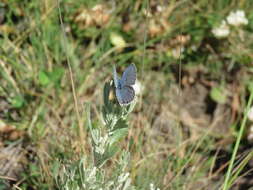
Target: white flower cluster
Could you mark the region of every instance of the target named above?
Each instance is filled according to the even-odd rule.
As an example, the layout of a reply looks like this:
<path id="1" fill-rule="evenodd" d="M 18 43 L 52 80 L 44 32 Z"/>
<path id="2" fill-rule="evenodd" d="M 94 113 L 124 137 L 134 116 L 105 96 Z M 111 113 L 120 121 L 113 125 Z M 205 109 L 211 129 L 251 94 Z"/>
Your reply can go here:
<path id="1" fill-rule="evenodd" d="M 227 20 L 228 24 L 235 26 L 246 25 L 248 24 L 248 21 L 246 17 L 245 16 L 245 12 L 242 10 L 238 10 L 234 12 L 229 12 L 231 13 L 227 16 Z"/>
<path id="2" fill-rule="evenodd" d="M 223 38 L 228 36 L 230 32 L 229 27 L 226 22 L 226 21 L 223 20 L 220 26 L 213 29 L 212 28 L 212 32 L 215 36 L 215 37 L 219 38 Z"/>
<path id="3" fill-rule="evenodd" d="M 230 13 L 225 20 L 222 21 L 221 25 L 217 27 L 212 29 L 212 33 L 213 33 L 215 37 L 219 38 L 223 38 L 228 36 L 230 32 L 230 28 L 229 28 L 228 24 L 232 26 L 236 26 L 237 27 L 241 25 L 246 25 L 248 24 L 248 20 L 245 15 L 245 12 L 242 10 L 236 10 L 238 11 L 234 11 L 230 12 Z"/>

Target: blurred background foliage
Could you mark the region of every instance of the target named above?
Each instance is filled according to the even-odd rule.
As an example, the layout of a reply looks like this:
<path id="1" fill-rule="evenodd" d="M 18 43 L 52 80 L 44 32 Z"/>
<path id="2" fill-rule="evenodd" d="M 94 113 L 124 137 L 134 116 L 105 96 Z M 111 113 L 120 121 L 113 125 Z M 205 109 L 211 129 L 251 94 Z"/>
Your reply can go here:
<path id="1" fill-rule="evenodd" d="M 92 124 L 95 129 L 103 123 L 102 117 L 103 91 L 104 84 L 112 79 L 112 68 L 115 63 L 120 73 L 131 63 L 135 63 L 138 71 L 139 86 L 141 93 L 127 123 L 130 127 L 128 133 L 118 146 L 131 153 L 128 169 L 133 184 L 136 189 L 207 189 L 219 189 L 222 185 L 248 100 L 252 89 L 253 74 L 253 5 L 251 1 L 239 0 L 219 0 L 215 1 L 197 0 L 120 0 L 64 0 L 60 1 L 42 0 L 1 0 L 0 6 L 0 189 L 16 188 L 27 189 L 57 189 L 54 175 L 59 163 L 78 161 L 84 154 L 90 160 L 91 144 L 85 104 L 90 104 Z M 231 189 L 250 189 L 253 185 L 253 167 L 252 156 L 253 131 L 252 118 L 248 119 L 236 159 L 236 167 L 234 172 L 241 170 L 234 180 Z M 81 121 L 77 121 L 67 57 L 71 66 Z M 104 166 L 109 173 L 113 173 L 113 169 L 119 154 Z M 84 135 L 81 141 L 78 122 L 83 126 Z M 60 21 L 60 12 L 62 16 L 63 26 Z"/>

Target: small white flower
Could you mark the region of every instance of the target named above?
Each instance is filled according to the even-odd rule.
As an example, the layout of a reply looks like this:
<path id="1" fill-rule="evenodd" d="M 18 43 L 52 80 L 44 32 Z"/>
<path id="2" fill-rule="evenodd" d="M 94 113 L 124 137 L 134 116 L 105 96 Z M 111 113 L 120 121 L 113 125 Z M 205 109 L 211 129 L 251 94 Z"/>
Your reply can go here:
<path id="1" fill-rule="evenodd" d="M 145 9 L 144 8 L 143 13 L 146 17 L 151 18 L 152 17 L 152 13 L 147 9 Z"/>
<path id="2" fill-rule="evenodd" d="M 195 52 L 196 50 L 197 52 L 198 47 L 196 45 L 192 45 L 190 48 L 191 50 Z"/>
<path id="3" fill-rule="evenodd" d="M 252 121 L 253 121 L 253 105 L 249 110 L 247 115 L 249 120 Z"/>
<path id="4" fill-rule="evenodd" d="M 228 24 L 235 26 L 246 25 L 248 24 L 248 20 L 245 16 L 245 12 L 242 10 L 236 10 L 238 11 L 234 11 L 230 12 L 231 13 L 227 16 L 227 20 Z"/>
<path id="5" fill-rule="evenodd" d="M 153 183 L 150 183 L 150 190 L 160 190 L 160 188 L 158 188 L 156 189 Z"/>
<path id="6" fill-rule="evenodd" d="M 171 52 L 172 56 L 176 59 L 179 59 L 182 54 L 184 53 L 185 49 L 186 48 L 182 47 L 179 46 L 171 50 Z"/>
<path id="7" fill-rule="evenodd" d="M 153 183 L 150 183 L 150 190 L 155 190 L 154 185 Z"/>
<path id="8" fill-rule="evenodd" d="M 248 141 L 252 143 L 253 141 L 253 125 L 251 125 L 249 131 L 248 132 L 248 136 L 247 137 Z"/>
<path id="9" fill-rule="evenodd" d="M 136 80 L 135 84 L 132 86 L 134 89 L 136 95 L 140 94 L 141 92 L 142 90 L 143 92 L 143 88 L 144 88 L 138 80 Z"/>
<path id="10" fill-rule="evenodd" d="M 215 37 L 219 38 L 223 38 L 228 36 L 230 32 L 229 28 L 226 22 L 226 21 L 223 20 L 220 26 L 213 29 L 212 28 L 212 33 L 213 33 Z"/>
<path id="11" fill-rule="evenodd" d="M 164 6 L 158 5 L 156 8 L 158 12 L 163 12 L 165 8 Z"/>
<path id="12" fill-rule="evenodd" d="M 250 128 L 250 133 L 252 133 L 253 135 L 253 124 Z"/>

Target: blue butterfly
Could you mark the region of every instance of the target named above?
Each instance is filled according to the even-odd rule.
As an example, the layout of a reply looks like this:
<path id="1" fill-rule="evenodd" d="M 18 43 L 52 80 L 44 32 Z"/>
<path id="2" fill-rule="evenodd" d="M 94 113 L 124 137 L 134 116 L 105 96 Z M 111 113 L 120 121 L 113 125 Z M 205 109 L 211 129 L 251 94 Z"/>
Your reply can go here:
<path id="1" fill-rule="evenodd" d="M 128 66 L 123 73 L 122 78 L 118 78 L 115 66 L 114 67 L 114 83 L 116 90 L 116 96 L 118 101 L 120 105 L 127 105 L 131 103 L 134 99 L 135 95 L 135 92 L 132 86 L 133 85 L 135 84 L 137 76 L 137 70 L 134 64 L 132 64 Z"/>

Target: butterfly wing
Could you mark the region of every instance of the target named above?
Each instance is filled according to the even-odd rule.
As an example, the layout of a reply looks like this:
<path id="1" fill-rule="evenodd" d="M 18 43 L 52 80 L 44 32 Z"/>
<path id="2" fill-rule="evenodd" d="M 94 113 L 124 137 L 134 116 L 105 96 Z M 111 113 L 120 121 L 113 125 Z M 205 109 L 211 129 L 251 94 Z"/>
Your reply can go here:
<path id="1" fill-rule="evenodd" d="M 116 96 L 120 105 L 127 105 L 133 101 L 135 94 L 134 89 L 130 86 L 122 86 L 124 87 L 120 89 L 116 88 Z"/>
<path id="2" fill-rule="evenodd" d="M 122 86 L 126 86 L 125 85 L 129 86 L 134 85 L 137 77 L 137 70 L 135 65 L 133 64 L 132 64 L 128 66 L 125 70 L 122 76 L 121 82 L 122 80 Z"/>

